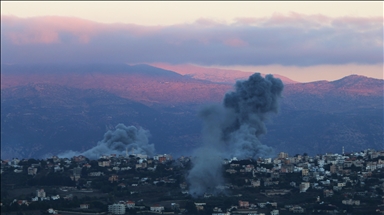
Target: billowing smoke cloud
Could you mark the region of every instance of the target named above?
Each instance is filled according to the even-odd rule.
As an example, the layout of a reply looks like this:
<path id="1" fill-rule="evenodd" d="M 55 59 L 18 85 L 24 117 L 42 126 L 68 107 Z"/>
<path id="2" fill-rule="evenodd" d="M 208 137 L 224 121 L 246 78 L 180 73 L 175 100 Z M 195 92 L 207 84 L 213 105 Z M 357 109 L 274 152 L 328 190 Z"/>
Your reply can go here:
<path id="1" fill-rule="evenodd" d="M 222 106 L 211 106 L 204 109 L 200 112 L 200 116 L 203 120 L 204 124 L 203 131 L 203 146 L 195 152 L 192 160 L 193 166 L 188 175 L 187 179 L 190 185 L 190 193 L 193 197 L 203 195 L 205 192 L 216 193 L 218 192 L 217 186 L 223 185 L 224 180 L 222 174 L 222 159 L 236 157 L 240 159 L 262 157 L 272 155 L 273 149 L 261 143 L 258 138 L 261 135 L 266 133 L 266 128 L 264 123 L 268 118 L 271 113 L 277 113 L 279 109 L 279 100 L 284 87 L 281 80 L 268 75 L 263 78 L 259 73 L 255 73 L 245 81 L 238 81 L 235 86 L 235 91 L 226 94 Z"/>
<path id="2" fill-rule="evenodd" d="M 111 130 L 107 131 L 104 135 L 104 139 L 98 142 L 96 146 L 82 153 L 73 151 L 69 151 L 58 155 L 60 157 L 72 157 L 76 155 L 83 155 L 88 158 L 93 159 L 98 159 L 102 155 L 107 155 L 111 154 L 124 155 L 127 149 L 131 153 L 141 154 L 145 154 L 149 156 L 153 156 L 155 151 L 154 145 L 148 143 L 148 139 L 150 135 L 149 131 L 145 130 L 141 128 L 137 128 L 134 126 L 128 126 L 128 127 L 123 124 L 118 124 L 115 128 L 115 130 Z"/>

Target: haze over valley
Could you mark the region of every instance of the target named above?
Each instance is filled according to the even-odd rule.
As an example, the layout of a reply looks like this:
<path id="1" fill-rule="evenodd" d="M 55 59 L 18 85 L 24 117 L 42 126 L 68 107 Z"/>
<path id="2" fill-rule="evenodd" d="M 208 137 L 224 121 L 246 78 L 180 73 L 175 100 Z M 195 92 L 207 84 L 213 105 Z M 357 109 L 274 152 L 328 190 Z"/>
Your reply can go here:
<path id="1" fill-rule="evenodd" d="M 41 157 L 58 154 L 70 150 L 83 152 L 93 147 L 103 139 L 103 134 L 120 123 L 144 128 L 150 132 L 149 143 L 154 145 L 158 153 L 170 153 L 177 156 L 190 155 L 192 151 L 201 145 L 202 120 L 197 116 L 199 111 L 208 105 L 220 104 L 225 94 L 234 90 L 235 80 L 245 80 L 251 73 L 227 75 L 225 81 L 219 79 L 221 70 L 217 69 L 217 73 L 202 70 L 196 78 L 184 72 L 173 71 L 143 64 L 138 65 L 114 64 L 90 64 L 50 65 L 37 64 L 33 65 L 2 65 L 1 108 L 2 132 L 1 136 L 2 158 L 21 157 Z M 266 123 L 267 133 L 259 137 L 261 142 L 277 151 L 285 151 L 291 154 L 314 154 L 331 152 L 340 153 L 343 145 L 346 151 L 358 151 L 366 148 L 383 149 L 383 80 L 376 79 L 355 75 L 351 75 L 335 81 L 319 81 L 307 83 L 292 82 L 287 78 L 279 76 L 285 85 L 278 114 L 270 118 Z"/>

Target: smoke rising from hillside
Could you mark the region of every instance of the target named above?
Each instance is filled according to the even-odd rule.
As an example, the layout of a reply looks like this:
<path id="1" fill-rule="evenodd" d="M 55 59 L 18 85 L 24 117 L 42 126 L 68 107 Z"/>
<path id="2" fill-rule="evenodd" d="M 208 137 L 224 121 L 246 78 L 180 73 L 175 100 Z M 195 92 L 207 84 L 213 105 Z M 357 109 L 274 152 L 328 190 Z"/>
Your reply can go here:
<path id="1" fill-rule="evenodd" d="M 217 193 L 217 186 L 223 185 L 224 180 L 222 174 L 222 159 L 227 158 L 236 157 L 240 159 L 262 157 L 271 155 L 274 151 L 271 147 L 261 144 L 258 137 L 266 132 L 265 122 L 271 113 L 277 113 L 279 109 L 279 100 L 284 87 L 281 80 L 268 75 L 264 78 L 258 73 L 254 73 L 248 80 L 242 81 L 238 81 L 235 86 L 235 91 L 226 94 L 224 98 L 222 106 L 211 106 L 201 110 L 199 115 L 203 120 L 203 146 L 194 153 L 192 161 L 193 166 L 188 175 L 187 179 L 190 185 L 190 193 L 193 197 L 202 195 L 206 192 Z"/>
<path id="2" fill-rule="evenodd" d="M 154 145 L 148 143 L 148 139 L 150 135 L 149 131 L 145 130 L 142 128 L 137 128 L 134 126 L 128 126 L 128 127 L 123 124 L 118 124 L 115 128 L 115 130 L 110 130 L 105 133 L 103 140 L 99 141 L 96 146 L 82 153 L 73 151 L 69 151 L 58 155 L 60 157 L 72 157 L 78 155 L 83 155 L 88 158 L 93 159 L 98 159 L 102 155 L 107 155 L 111 154 L 124 155 L 127 149 L 131 154 L 131 152 L 139 154 L 145 154 L 149 156 L 153 156 L 155 151 Z"/>

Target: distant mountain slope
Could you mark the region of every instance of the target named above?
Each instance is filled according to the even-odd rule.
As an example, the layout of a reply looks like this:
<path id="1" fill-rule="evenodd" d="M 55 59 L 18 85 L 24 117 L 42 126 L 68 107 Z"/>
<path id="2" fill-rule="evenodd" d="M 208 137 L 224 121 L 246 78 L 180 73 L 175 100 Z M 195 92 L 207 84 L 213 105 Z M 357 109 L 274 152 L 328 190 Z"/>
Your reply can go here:
<path id="1" fill-rule="evenodd" d="M 87 148 L 95 144 L 101 139 L 107 127 L 115 126 L 112 122 L 114 118 L 118 117 L 122 120 L 128 118 L 133 124 L 142 117 L 147 118 L 155 114 L 153 111 L 141 104 L 119 98 L 113 95 L 100 90 L 81 90 L 68 87 L 63 87 L 44 84 L 36 84 L 2 90 L 1 99 L 1 117 L 2 121 L 1 136 L 2 157 L 7 156 L 24 156 L 28 157 L 41 156 L 47 153 L 54 153 L 63 150 L 74 149 L 79 150 Z"/>
<path id="2" fill-rule="evenodd" d="M 151 105 L 157 104 L 166 106 L 173 105 L 201 104 L 208 102 L 221 102 L 224 94 L 233 88 L 234 82 L 230 84 L 220 83 L 215 83 L 208 81 L 198 80 L 180 75 L 171 71 L 145 65 L 130 66 L 126 65 L 117 65 L 113 66 L 103 65 L 98 68 L 94 65 L 84 66 L 84 65 L 61 68 L 60 65 L 39 68 L 26 66 L 22 67 L 4 66 L 1 73 L 2 83 L 1 85 L 2 89 L 14 86 L 22 86 L 28 84 L 41 83 L 54 84 L 82 89 L 101 89 L 119 96 L 125 98 Z M 353 108 L 357 105 L 363 107 L 375 107 L 382 106 L 381 99 L 375 97 L 383 97 L 383 80 L 374 79 L 361 76 L 349 76 L 342 79 L 330 82 L 326 81 L 320 81 L 308 83 L 296 83 L 286 85 L 283 94 L 286 98 L 284 100 L 284 105 L 294 109 L 310 109 L 335 111 Z"/>
<path id="3" fill-rule="evenodd" d="M 213 83 L 208 81 L 198 80 L 178 74 L 174 72 L 146 65 L 137 65 L 133 66 L 125 65 L 67 65 L 62 67 L 61 65 L 35 65 L 9 66 L 3 65 L 1 74 L 2 82 L 1 88 L 3 89 L 15 86 L 22 86 L 28 84 L 42 83 L 49 84 L 54 84 L 82 89 L 101 89 L 117 95 L 121 97 L 144 103 L 149 105 L 158 104 L 174 105 L 183 104 L 203 103 L 207 101 L 214 101 L 218 102 L 224 93 L 232 86 L 227 84 Z"/>
<path id="4" fill-rule="evenodd" d="M 237 80 L 247 79 L 252 73 L 243 71 L 226 69 L 212 68 L 208 68 L 189 64 L 175 65 L 168 64 L 162 63 L 153 63 L 149 65 L 151 65 L 160 68 L 174 71 L 180 74 L 190 76 L 196 79 L 207 80 L 214 82 L 227 83 L 233 83 Z M 286 77 L 276 74 L 274 76 L 282 80 L 284 84 L 287 84 L 298 83 Z"/>
<path id="5" fill-rule="evenodd" d="M 174 108 L 172 112 L 155 110 L 142 104 L 122 98 L 102 90 L 90 89 L 86 90 L 46 84 L 30 84 L 32 85 L 20 86 L 1 90 L 1 155 L 2 159 L 14 157 L 40 157 L 48 153 L 56 154 L 68 150 L 74 150 L 83 151 L 96 145 L 98 141 L 102 140 L 105 132 L 120 123 L 142 127 L 149 130 L 152 136 L 149 143 L 154 143 L 158 153 L 168 153 L 172 150 L 183 152 L 183 144 L 193 146 L 197 139 L 192 137 L 201 129 L 197 126 L 197 119 L 194 124 L 190 121 L 194 119 L 194 114 L 187 111 L 181 111 Z M 188 135 L 188 140 L 184 137 Z"/>
<path id="6" fill-rule="evenodd" d="M 327 81 L 320 81 L 308 83 L 300 83 L 286 85 L 283 93 L 286 98 L 283 101 L 285 106 L 297 110 L 316 110 L 332 112 L 342 112 L 353 109 L 360 108 L 383 108 L 383 92 L 384 80 L 370 78 L 362 76 L 352 75 L 343 78 L 339 80 L 329 82 Z"/>
<path id="7" fill-rule="evenodd" d="M 146 65 L 135 66 L 119 65 L 115 67 L 104 66 L 97 68 L 93 65 L 62 68 L 58 65 L 39 69 L 26 67 L 15 70 L 2 66 L 1 79 L 1 137 L 2 155 L 39 156 L 49 152 L 54 153 L 67 149 L 86 150 L 101 140 L 106 128 L 110 128 L 120 123 L 137 125 L 149 129 L 152 134 L 152 141 L 159 153 L 168 153 L 189 154 L 200 142 L 201 122 L 196 113 L 201 106 L 212 103 L 221 103 L 225 93 L 233 89 L 234 84 L 218 83 L 196 79 L 165 70 Z M 280 113 L 267 124 L 268 133 L 262 138 L 262 142 L 273 147 L 278 151 L 286 151 L 291 154 L 307 152 L 311 154 L 340 151 L 341 146 L 345 146 L 346 150 L 355 151 L 366 148 L 384 149 L 383 139 L 384 135 L 383 88 L 384 81 L 360 76 L 349 76 L 336 81 L 320 81 L 308 83 L 297 83 L 285 85 Z"/>
<path id="8" fill-rule="evenodd" d="M 319 81 L 307 83 L 298 83 L 290 85 L 286 91 L 286 93 L 297 93 L 304 92 L 310 94 L 318 94 L 318 95 L 326 93 L 336 94 L 343 95 L 341 94 L 348 95 L 357 94 L 371 96 L 369 95 L 377 96 L 382 95 L 383 90 L 383 86 L 384 80 L 376 79 L 363 76 L 355 75 L 351 75 L 338 80 L 329 82 L 330 81 Z"/>
<path id="9" fill-rule="evenodd" d="M 267 125 L 268 133 L 260 140 L 265 144 L 272 146 L 277 152 L 282 151 L 287 152 L 292 155 L 306 153 L 312 154 L 331 153 L 340 153 L 343 145 L 347 152 L 358 151 L 369 148 L 384 150 L 384 145 L 383 108 L 378 109 L 355 109 L 350 111 L 335 113 L 311 110 L 283 111 L 270 122 Z"/>

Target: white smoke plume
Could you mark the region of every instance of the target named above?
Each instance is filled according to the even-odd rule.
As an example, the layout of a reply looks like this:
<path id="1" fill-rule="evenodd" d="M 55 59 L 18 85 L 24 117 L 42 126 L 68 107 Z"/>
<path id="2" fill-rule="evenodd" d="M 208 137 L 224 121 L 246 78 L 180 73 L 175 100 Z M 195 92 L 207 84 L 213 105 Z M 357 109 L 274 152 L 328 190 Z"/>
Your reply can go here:
<path id="1" fill-rule="evenodd" d="M 57 156 L 62 157 L 66 157 L 70 158 L 74 156 L 83 155 L 90 159 L 98 159 L 100 156 L 113 154 L 120 155 L 124 155 L 127 150 L 136 154 L 145 154 L 149 156 L 153 156 L 155 152 L 154 144 L 148 144 L 148 139 L 150 135 L 149 131 L 145 130 L 142 128 L 137 128 L 134 126 L 126 126 L 120 123 L 115 128 L 115 130 L 111 130 L 107 131 L 104 135 L 104 139 L 98 142 L 96 146 L 84 152 L 69 151 L 62 153 Z"/>
<path id="2" fill-rule="evenodd" d="M 223 185 L 224 181 L 222 174 L 222 159 L 236 157 L 240 159 L 262 157 L 272 155 L 274 149 L 260 143 L 258 137 L 266 132 L 265 122 L 271 113 L 277 113 L 279 109 L 279 101 L 284 86 L 281 80 L 273 77 L 272 75 L 266 75 L 264 79 L 259 73 L 254 73 L 248 80 L 242 81 L 238 81 L 235 86 L 235 91 L 226 94 L 222 106 L 219 105 L 208 107 L 200 111 L 200 116 L 203 120 L 203 143 L 202 147 L 195 151 L 192 160 L 193 165 L 187 177 L 190 187 L 189 193 L 195 197 L 200 196 L 207 192 L 214 194 L 218 192 L 217 186 Z"/>

